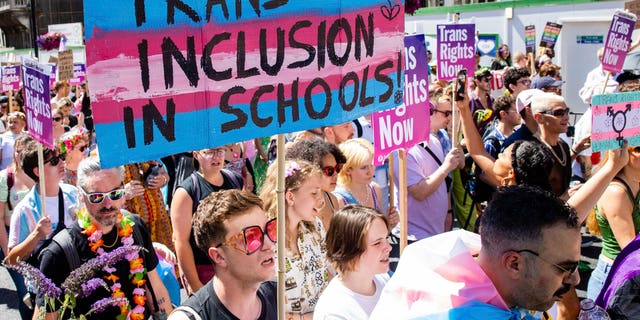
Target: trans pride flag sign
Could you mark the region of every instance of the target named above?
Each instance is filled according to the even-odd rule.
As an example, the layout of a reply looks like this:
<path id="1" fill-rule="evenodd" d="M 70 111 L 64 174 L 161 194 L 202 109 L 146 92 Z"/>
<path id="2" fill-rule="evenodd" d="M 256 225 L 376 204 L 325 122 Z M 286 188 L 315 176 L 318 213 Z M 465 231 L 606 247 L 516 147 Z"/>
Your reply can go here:
<path id="1" fill-rule="evenodd" d="M 140 0 L 84 0 L 87 55 L 87 69 L 101 160 L 105 167 L 136 162 L 190 150 L 196 150 L 259 137 L 341 123 L 366 114 L 401 105 L 403 92 L 403 56 L 404 10 L 402 0 L 318 0 L 296 1 L 281 0 L 215 1 L 187 0 L 151 1 Z"/>
<path id="2" fill-rule="evenodd" d="M 620 148 L 624 139 L 628 140 L 629 146 L 636 146 L 640 145 L 640 92 L 626 92 L 611 94 L 597 95 L 592 98 L 592 122 L 591 145 L 594 152 Z"/>

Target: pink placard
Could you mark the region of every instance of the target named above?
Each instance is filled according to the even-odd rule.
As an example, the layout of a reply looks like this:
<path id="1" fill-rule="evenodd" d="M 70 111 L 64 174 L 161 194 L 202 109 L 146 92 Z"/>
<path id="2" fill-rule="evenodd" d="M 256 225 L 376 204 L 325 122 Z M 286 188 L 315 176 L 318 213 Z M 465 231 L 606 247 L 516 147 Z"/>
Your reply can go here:
<path id="1" fill-rule="evenodd" d="M 632 14 L 618 11 L 614 15 L 612 21 L 605 43 L 602 59 L 601 61 L 603 70 L 613 72 L 618 72 L 622 70 L 630 43 L 636 20 L 636 16 Z"/>

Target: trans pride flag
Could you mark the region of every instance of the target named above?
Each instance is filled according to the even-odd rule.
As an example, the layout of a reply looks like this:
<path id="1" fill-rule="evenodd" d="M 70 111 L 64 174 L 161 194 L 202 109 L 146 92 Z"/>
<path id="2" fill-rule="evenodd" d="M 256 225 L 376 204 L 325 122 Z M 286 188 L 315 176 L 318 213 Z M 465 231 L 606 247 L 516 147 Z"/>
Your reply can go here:
<path id="1" fill-rule="evenodd" d="M 371 320 L 394 319 L 455 320 L 531 320 L 542 318 L 540 313 L 535 314 L 519 309 L 509 309 L 489 278 L 475 261 L 473 255 L 479 252 L 481 244 L 479 235 L 463 230 L 456 230 L 424 239 L 407 246 L 403 252 L 397 269 L 385 287 L 379 301 L 370 318 Z"/>
<path id="2" fill-rule="evenodd" d="M 625 92 L 612 94 L 596 95 L 592 98 L 592 116 L 591 145 L 594 152 L 620 148 L 624 139 L 628 140 L 629 146 L 635 146 L 640 145 L 640 92 Z"/>
<path id="3" fill-rule="evenodd" d="M 87 55 L 87 70 L 102 163 L 107 166 L 136 162 L 185 151 L 201 149 L 278 133 L 290 132 L 345 122 L 369 113 L 394 107 L 402 103 L 404 10 L 402 0 L 309 0 L 305 1 L 277 0 L 210 1 L 192 0 L 153 1 L 149 0 L 84 0 Z"/>

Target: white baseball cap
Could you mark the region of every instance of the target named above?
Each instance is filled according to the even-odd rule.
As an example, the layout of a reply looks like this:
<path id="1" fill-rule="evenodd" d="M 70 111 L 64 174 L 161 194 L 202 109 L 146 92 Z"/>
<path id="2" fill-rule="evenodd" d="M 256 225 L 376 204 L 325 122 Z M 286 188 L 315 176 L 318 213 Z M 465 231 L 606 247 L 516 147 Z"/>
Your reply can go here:
<path id="1" fill-rule="evenodd" d="M 540 94 L 544 93 L 544 92 L 538 89 L 528 89 L 519 93 L 516 100 L 516 105 L 517 111 L 518 113 L 524 109 L 525 107 L 530 105 L 536 95 Z"/>

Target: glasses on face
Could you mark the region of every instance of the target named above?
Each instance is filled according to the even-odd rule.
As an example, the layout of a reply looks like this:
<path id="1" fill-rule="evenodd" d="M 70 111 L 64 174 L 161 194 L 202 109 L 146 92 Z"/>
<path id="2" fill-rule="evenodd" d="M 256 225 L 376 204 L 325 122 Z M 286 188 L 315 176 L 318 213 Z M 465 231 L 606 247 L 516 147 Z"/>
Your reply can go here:
<path id="1" fill-rule="evenodd" d="M 541 257 L 540 254 L 532 250 L 527 249 L 523 249 L 521 250 L 514 250 L 514 252 L 519 253 L 526 252 L 531 254 L 537 257 L 543 261 L 554 266 L 556 268 L 561 272 L 570 275 L 574 274 L 577 270 L 579 266 L 579 264 L 578 263 L 572 264 L 572 266 L 568 268 L 549 261 Z"/>
<path id="2" fill-rule="evenodd" d="M 327 166 L 323 167 L 322 170 L 326 176 L 331 177 L 340 172 L 343 166 L 343 164 L 339 163 L 334 166 L 335 167 Z"/>
<path id="3" fill-rule="evenodd" d="M 545 114 L 549 114 L 554 116 L 555 117 L 561 117 L 569 114 L 570 112 L 570 108 L 564 108 L 562 109 L 549 110 L 542 112 Z"/>
<path id="4" fill-rule="evenodd" d="M 87 147 L 87 145 L 82 145 L 84 146 L 76 147 L 76 150 L 81 151 L 79 152 L 84 153 L 86 151 Z"/>
<path id="5" fill-rule="evenodd" d="M 433 109 L 434 112 L 442 113 L 445 117 L 448 117 L 452 115 L 452 111 L 448 110 L 446 111 L 442 111 L 437 109 Z"/>
<path id="6" fill-rule="evenodd" d="M 207 150 L 198 152 L 202 155 L 202 156 L 207 158 L 220 157 L 225 155 L 225 149 L 209 149 Z"/>
<path id="7" fill-rule="evenodd" d="M 56 166 L 58 165 L 60 161 L 64 161 L 65 159 L 65 155 L 63 154 L 60 154 L 53 156 L 47 160 L 44 161 L 44 164 L 50 163 L 52 166 Z"/>
<path id="8" fill-rule="evenodd" d="M 231 237 L 223 243 L 216 246 L 216 248 L 223 246 L 228 246 L 233 248 L 248 255 L 255 253 L 263 247 L 265 239 L 265 235 L 275 244 L 277 240 L 277 219 L 273 218 L 266 222 L 264 229 L 256 225 L 243 228 L 242 231 Z M 244 247 L 239 247 L 238 242 L 240 239 L 244 240 Z"/>
<path id="9" fill-rule="evenodd" d="M 57 122 L 62 120 L 62 117 L 53 117 L 52 120 Z"/>
<path id="10" fill-rule="evenodd" d="M 636 153 L 640 153 L 640 146 L 636 146 L 638 147 L 634 147 L 632 150 L 632 152 Z"/>
<path id="11" fill-rule="evenodd" d="M 95 204 L 99 204 L 104 201 L 105 197 L 109 197 L 110 201 L 115 201 L 119 200 L 124 196 L 125 192 L 124 187 L 119 188 L 108 192 L 103 193 L 99 192 L 90 193 L 86 193 L 83 188 L 78 188 L 87 198 L 90 203 Z"/>
<path id="12" fill-rule="evenodd" d="M 519 84 L 523 84 L 521 85 L 529 86 L 531 84 L 531 80 L 529 79 L 521 79 L 516 82 Z"/>
<path id="13" fill-rule="evenodd" d="M 482 81 L 488 83 L 492 81 L 492 77 L 485 77 L 480 80 Z"/>

